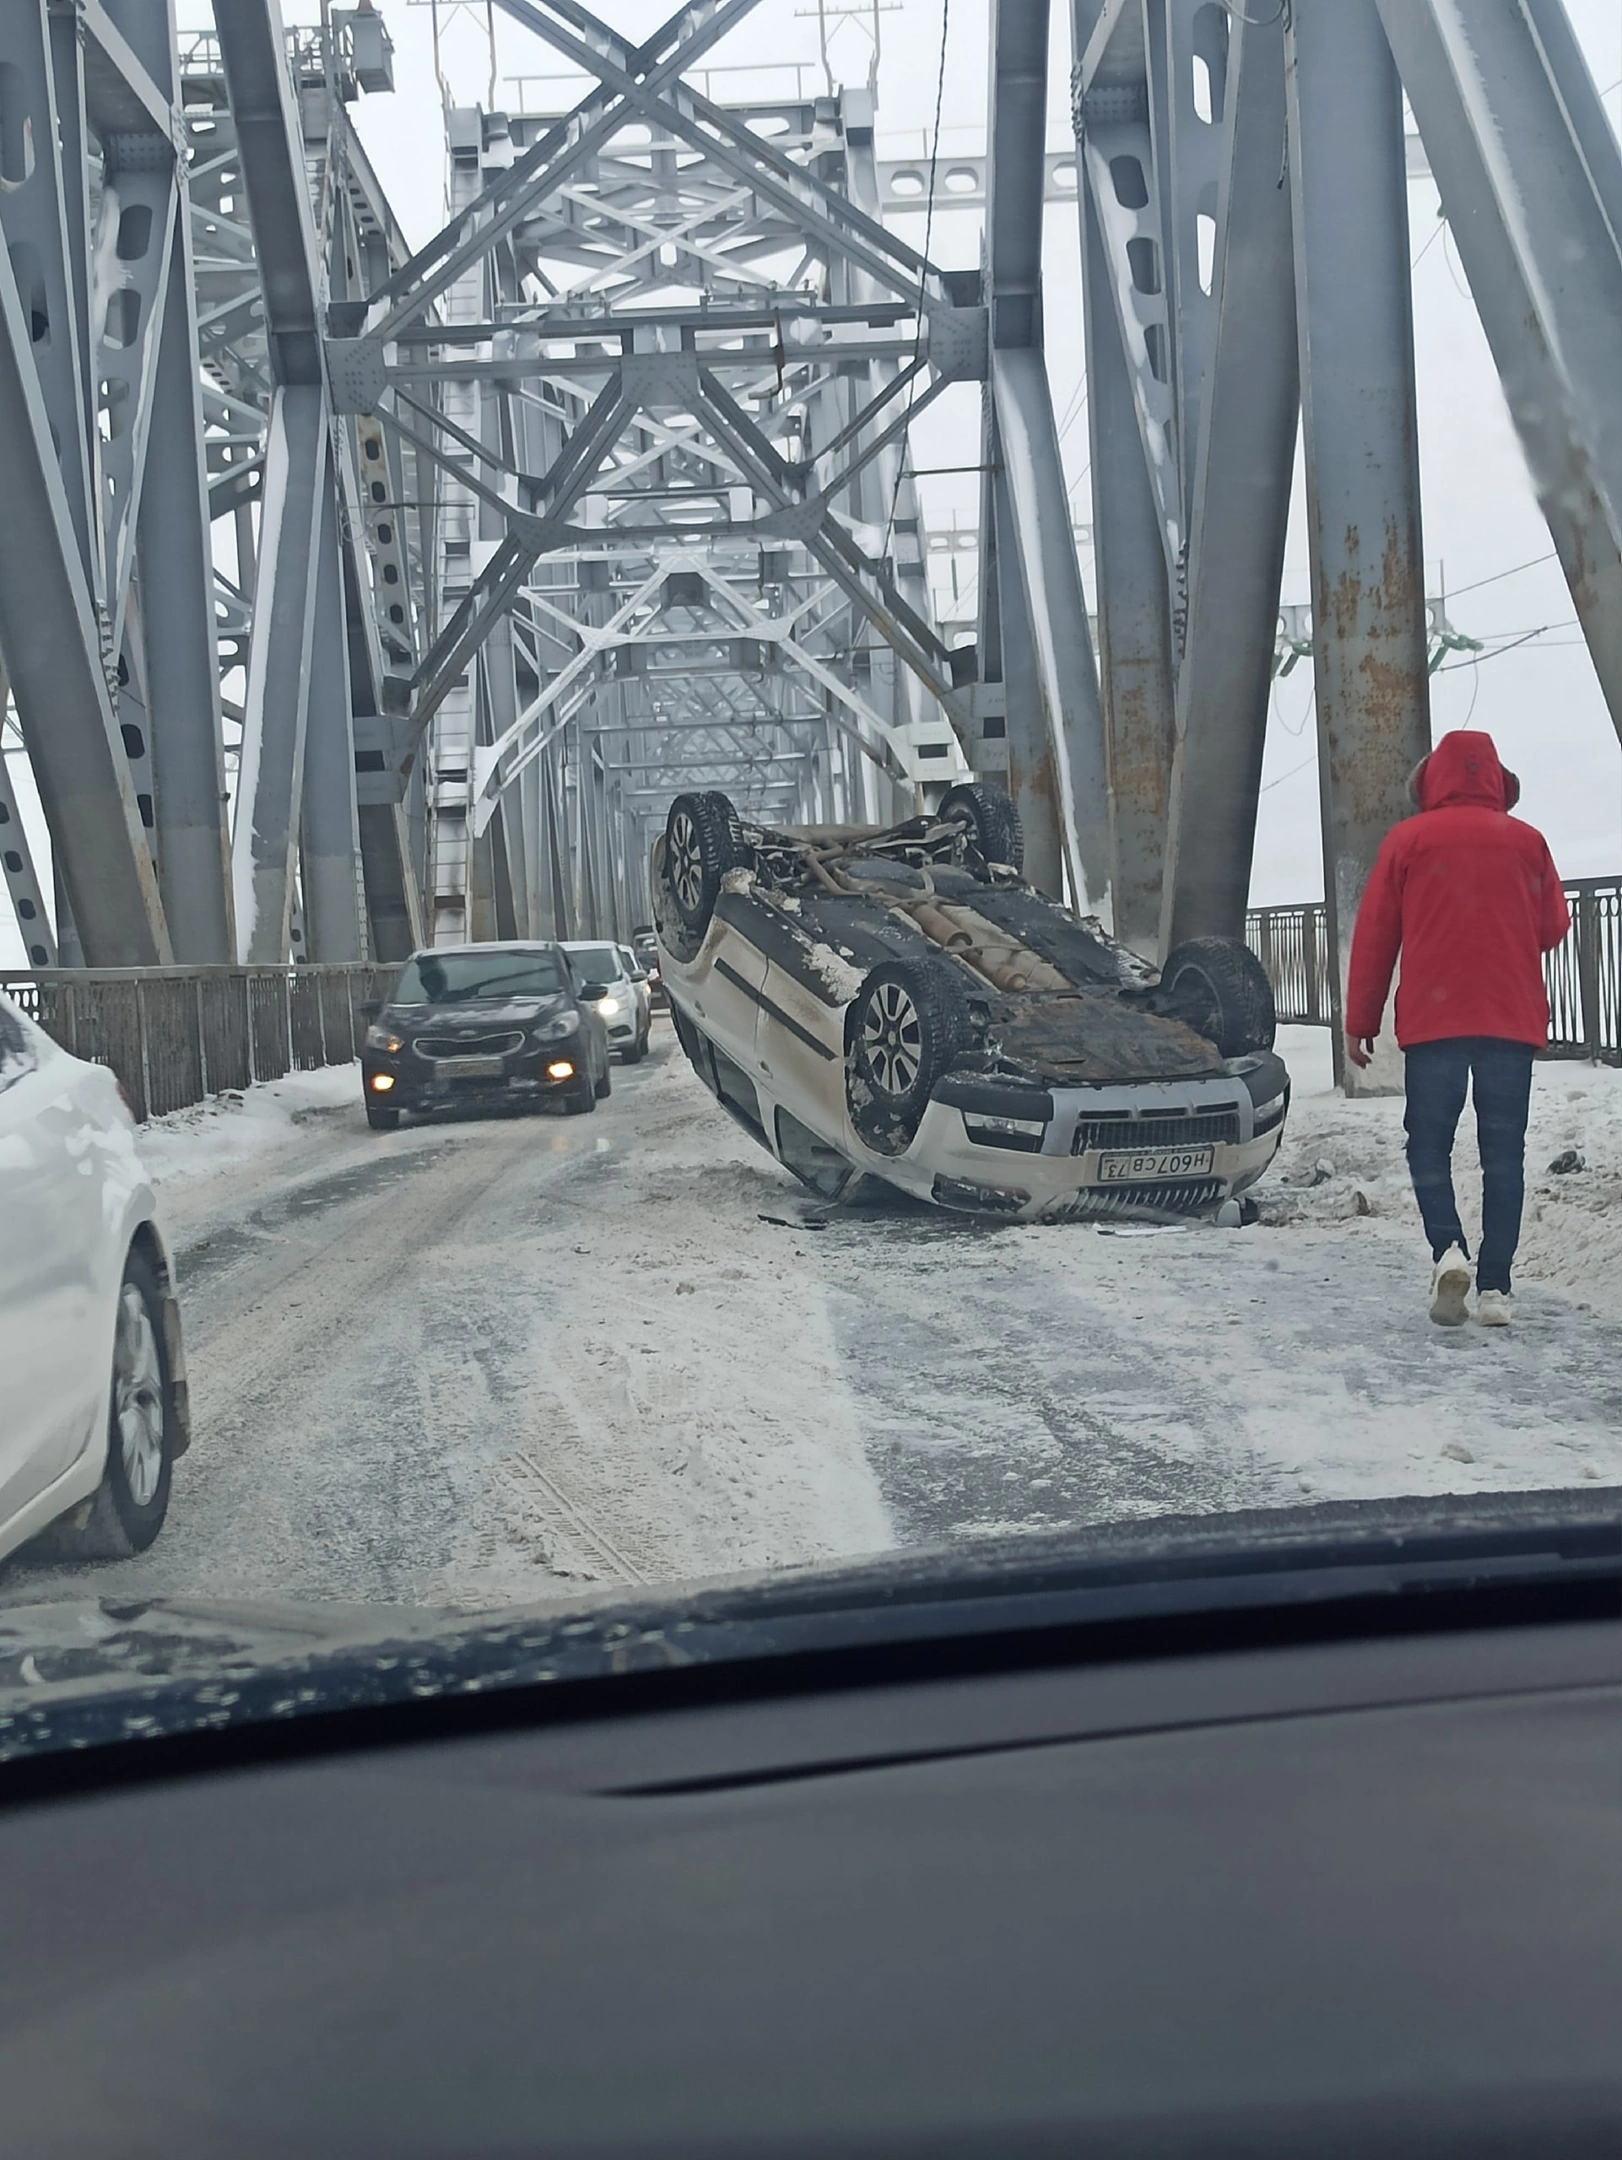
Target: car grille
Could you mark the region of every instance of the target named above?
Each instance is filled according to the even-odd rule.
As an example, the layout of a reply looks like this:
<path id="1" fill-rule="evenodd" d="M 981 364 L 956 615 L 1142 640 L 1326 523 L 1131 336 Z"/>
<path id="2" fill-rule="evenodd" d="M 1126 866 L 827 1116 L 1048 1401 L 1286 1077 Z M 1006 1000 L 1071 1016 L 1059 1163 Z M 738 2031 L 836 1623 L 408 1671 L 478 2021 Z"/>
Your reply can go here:
<path id="1" fill-rule="evenodd" d="M 1090 1188 L 1064 1197 L 1042 1211 L 1047 1219 L 1102 1218 L 1146 1212 L 1158 1215 L 1196 1215 L 1214 1207 L 1226 1196 L 1226 1182 L 1218 1178 L 1174 1183 L 1153 1183 Z"/>
<path id="2" fill-rule="evenodd" d="M 1234 1108 L 1220 1111 L 1158 1117 L 1135 1117 L 1128 1113 L 1115 1118 L 1098 1116 L 1078 1122 L 1072 1152 L 1078 1155 L 1095 1150 L 1235 1144 L 1240 1140 L 1239 1114 Z"/>
<path id="3" fill-rule="evenodd" d="M 425 1035 L 414 1040 L 413 1047 L 418 1056 L 433 1061 L 473 1057 L 506 1056 L 521 1047 L 525 1037 L 521 1031 L 486 1032 L 464 1037 Z"/>

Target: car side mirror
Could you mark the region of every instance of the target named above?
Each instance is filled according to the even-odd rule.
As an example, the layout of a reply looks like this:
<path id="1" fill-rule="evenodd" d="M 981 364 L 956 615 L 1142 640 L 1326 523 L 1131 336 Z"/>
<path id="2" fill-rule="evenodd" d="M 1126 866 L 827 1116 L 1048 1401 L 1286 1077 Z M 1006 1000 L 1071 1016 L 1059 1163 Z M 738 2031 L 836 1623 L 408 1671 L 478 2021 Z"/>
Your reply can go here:
<path id="1" fill-rule="evenodd" d="M 611 994 L 609 986 L 598 983 L 590 983 L 583 986 L 578 994 L 582 1000 L 595 1002 L 605 999 Z"/>

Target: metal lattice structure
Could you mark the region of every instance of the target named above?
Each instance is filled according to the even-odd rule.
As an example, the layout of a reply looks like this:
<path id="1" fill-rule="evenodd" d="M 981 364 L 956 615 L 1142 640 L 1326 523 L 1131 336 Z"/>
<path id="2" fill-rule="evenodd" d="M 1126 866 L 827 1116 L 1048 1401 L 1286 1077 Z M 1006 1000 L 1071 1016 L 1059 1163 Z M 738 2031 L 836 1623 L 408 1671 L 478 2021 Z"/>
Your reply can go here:
<path id="1" fill-rule="evenodd" d="M 1280 636 L 1316 668 L 1331 950 L 1342 961 L 1361 884 L 1430 732 L 1405 185 L 1416 153 L 1433 169 L 1608 702 L 1622 726 L 1622 160 L 1557 0 L 1073 0 L 1075 157 L 1048 148 L 1048 0 L 993 5 L 986 148 L 956 180 L 986 220 L 981 270 L 943 273 L 884 222 L 934 183 L 926 165 L 876 158 L 871 90 L 721 106 L 698 87 L 702 66 L 757 0 L 693 0 L 638 46 L 573 0 L 496 0 L 593 85 L 568 113 L 446 112 L 449 222 L 411 252 L 363 153 L 348 108 L 392 83 L 388 32 L 368 0 L 290 35 L 273 0 L 218 0 L 214 33 L 176 39 L 171 0 L 0 0 L 0 655 L 51 839 L 56 889 L 44 890 L 23 838 L 12 769 L 0 759 L 0 859 L 31 961 L 104 967 L 391 959 L 426 937 L 626 933 L 644 916 L 646 843 L 674 791 L 719 787 L 755 815 L 823 822 L 907 815 L 971 771 L 1008 785 L 1024 814 L 1031 871 L 1148 953 L 1189 934 L 1243 929 L 1268 700 Z M 904 454 L 913 417 L 957 384 L 980 397 L 979 597 L 972 641 L 953 645 L 930 612 L 926 534 Z M 1068 201 L 1080 218 L 1097 595 L 1088 617 L 1043 355 L 1043 209 Z M 1304 428 L 1315 605 L 1281 632 L 1278 598 L 1297 429 Z"/>

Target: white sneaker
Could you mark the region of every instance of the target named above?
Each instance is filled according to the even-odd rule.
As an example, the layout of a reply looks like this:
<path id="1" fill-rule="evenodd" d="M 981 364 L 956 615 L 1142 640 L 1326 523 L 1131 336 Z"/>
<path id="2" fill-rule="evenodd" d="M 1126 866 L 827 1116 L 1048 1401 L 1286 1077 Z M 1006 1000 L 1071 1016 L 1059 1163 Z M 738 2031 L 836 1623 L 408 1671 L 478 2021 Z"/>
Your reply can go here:
<path id="1" fill-rule="evenodd" d="M 1514 1302 L 1512 1294 L 1494 1289 L 1479 1291 L 1476 1304 L 1476 1318 L 1481 1325 L 1491 1327 L 1509 1327 L 1514 1317 Z"/>
<path id="2" fill-rule="evenodd" d="M 1436 1262 L 1433 1274 L 1429 1315 L 1432 1322 L 1440 1326 L 1454 1327 L 1463 1325 L 1468 1318 L 1467 1300 L 1472 1284 L 1471 1264 L 1462 1250 L 1454 1246 Z"/>

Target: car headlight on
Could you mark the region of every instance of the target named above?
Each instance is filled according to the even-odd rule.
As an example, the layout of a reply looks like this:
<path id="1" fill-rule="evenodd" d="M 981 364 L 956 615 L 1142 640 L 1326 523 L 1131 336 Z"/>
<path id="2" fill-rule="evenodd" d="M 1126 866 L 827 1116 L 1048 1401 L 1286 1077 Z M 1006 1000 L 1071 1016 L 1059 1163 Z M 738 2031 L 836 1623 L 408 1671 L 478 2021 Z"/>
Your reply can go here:
<path id="1" fill-rule="evenodd" d="M 391 1029 L 374 1024 L 368 1028 L 365 1040 L 365 1047 L 392 1055 L 400 1053 L 404 1046 L 403 1038 Z"/>
<path id="2" fill-rule="evenodd" d="M 580 1023 L 578 1013 L 567 1012 L 558 1015 L 537 1027 L 533 1032 L 533 1040 L 540 1044 L 563 1041 L 578 1030 Z"/>
<path id="3" fill-rule="evenodd" d="M 618 992 L 611 992 L 596 1002 L 598 1011 L 605 1016 L 622 1013 L 626 1008 L 626 1000 L 623 994 Z"/>

